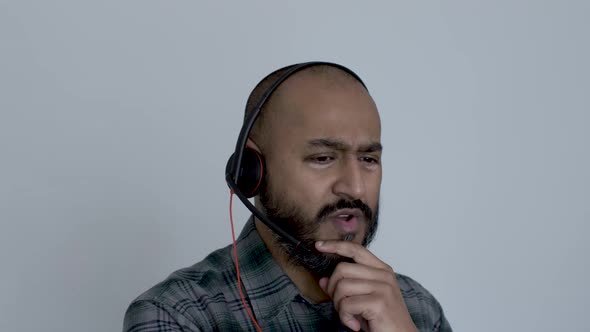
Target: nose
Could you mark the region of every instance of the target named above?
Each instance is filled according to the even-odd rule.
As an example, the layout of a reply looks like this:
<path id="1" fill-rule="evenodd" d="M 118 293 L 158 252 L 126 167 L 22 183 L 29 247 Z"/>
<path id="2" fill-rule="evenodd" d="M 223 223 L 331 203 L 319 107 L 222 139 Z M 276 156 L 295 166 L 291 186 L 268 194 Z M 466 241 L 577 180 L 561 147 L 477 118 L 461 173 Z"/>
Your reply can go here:
<path id="1" fill-rule="evenodd" d="M 336 181 L 333 186 L 333 193 L 338 196 L 350 200 L 363 199 L 366 191 L 365 182 L 362 166 L 356 156 L 352 156 L 343 159 L 342 163 L 338 169 L 339 174 Z"/>

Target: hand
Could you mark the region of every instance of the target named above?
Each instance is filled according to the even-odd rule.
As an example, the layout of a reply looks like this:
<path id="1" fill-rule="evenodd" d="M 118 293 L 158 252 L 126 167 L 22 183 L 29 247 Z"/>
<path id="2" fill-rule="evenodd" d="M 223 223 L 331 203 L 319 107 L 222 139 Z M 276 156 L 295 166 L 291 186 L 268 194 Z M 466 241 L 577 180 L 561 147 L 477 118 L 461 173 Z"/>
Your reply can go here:
<path id="1" fill-rule="evenodd" d="M 347 241 L 318 241 L 315 246 L 319 252 L 336 254 L 353 259 L 354 263 L 342 262 L 338 264 L 332 275 L 328 278 L 322 278 L 319 282 L 320 287 L 332 298 L 335 308 L 338 312 L 341 322 L 354 331 L 358 331 L 367 324 L 370 331 L 376 331 L 417 332 L 406 306 L 397 283 L 394 271 L 391 267 L 380 260 L 364 247 L 358 244 Z"/>

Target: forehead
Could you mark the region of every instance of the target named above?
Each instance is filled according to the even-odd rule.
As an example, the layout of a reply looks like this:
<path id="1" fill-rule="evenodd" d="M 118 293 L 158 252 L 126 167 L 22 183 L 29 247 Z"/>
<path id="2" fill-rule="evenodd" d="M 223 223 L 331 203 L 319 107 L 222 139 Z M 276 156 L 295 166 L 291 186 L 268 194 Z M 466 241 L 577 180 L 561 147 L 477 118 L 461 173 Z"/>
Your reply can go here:
<path id="1" fill-rule="evenodd" d="M 380 141 L 380 120 L 376 105 L 365 88 L 358 82 L 352 78 L 339 76 L 329 77 L 303 73 L 286 80 L 278 90 L 269 115 L 271 140 L 271 145 L 280 145 L 281 143 L 294 144 L 321 138 L 337 139 L 352 146 L 363 145 Z"/>

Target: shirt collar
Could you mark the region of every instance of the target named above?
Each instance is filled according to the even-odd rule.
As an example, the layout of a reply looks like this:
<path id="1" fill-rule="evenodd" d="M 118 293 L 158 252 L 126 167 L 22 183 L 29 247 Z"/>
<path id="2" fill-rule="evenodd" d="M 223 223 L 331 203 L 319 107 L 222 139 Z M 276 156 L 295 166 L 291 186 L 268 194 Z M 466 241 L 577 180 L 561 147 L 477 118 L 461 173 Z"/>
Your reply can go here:
<path id="1" fill-rule="evenodd" d="M 240 266 L 241 280 L 246 293 L 255 315 L 259 320 L 265 320 L 274 317 L 299 295 L 299 291 L 292 281 L 284 272 L 272 256 L 258 232 L 252 216 L 245 225 L 239 236 L 237 243 L 237 247 Z"/>

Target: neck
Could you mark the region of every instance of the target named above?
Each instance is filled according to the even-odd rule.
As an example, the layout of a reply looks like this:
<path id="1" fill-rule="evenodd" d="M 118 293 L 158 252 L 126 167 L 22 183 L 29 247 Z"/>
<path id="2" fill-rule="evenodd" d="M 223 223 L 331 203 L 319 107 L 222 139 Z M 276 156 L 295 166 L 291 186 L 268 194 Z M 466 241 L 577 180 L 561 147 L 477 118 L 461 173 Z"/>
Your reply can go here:
<path id="1" fill-rule="evenodd" d="M 276 243 L 275 238 L 276 235 L 266 226 L 260 220 L 256 219 L 256 228 L 271 254 L 275 260 L 299 290 L 303 296 L 312 301 L 318 303 L 330 300 L 329 296 L 319 287 L 319 278 L 301 266 L 295 266 L 289 262 L 288 257 L 282 248 Z"/>

